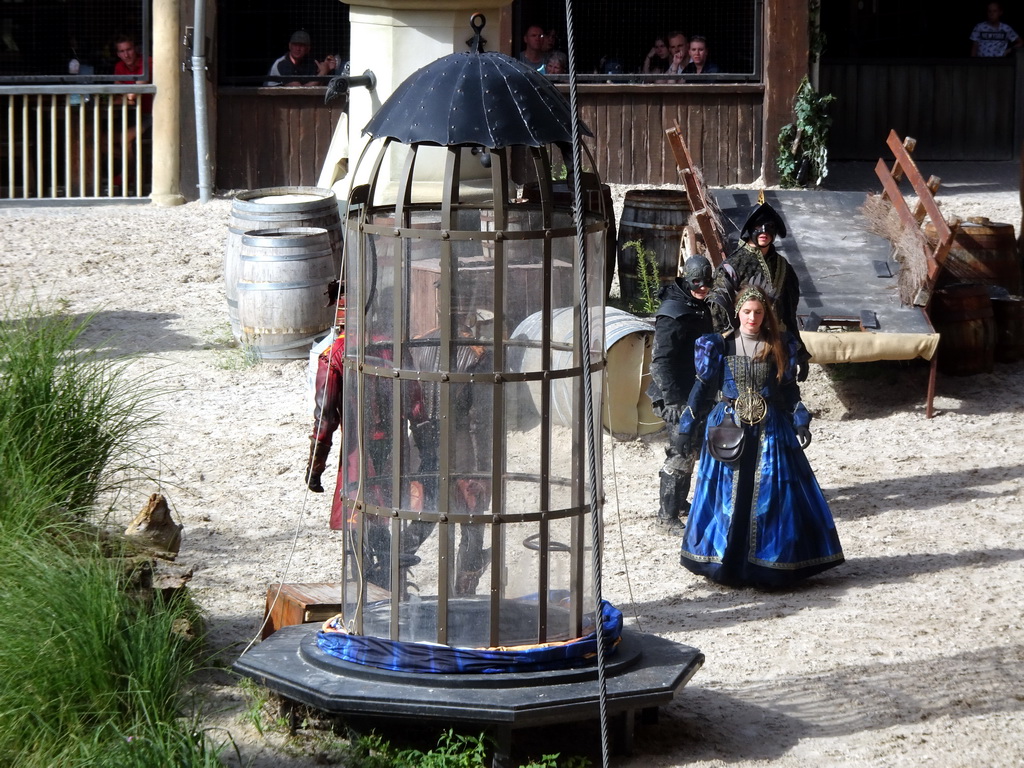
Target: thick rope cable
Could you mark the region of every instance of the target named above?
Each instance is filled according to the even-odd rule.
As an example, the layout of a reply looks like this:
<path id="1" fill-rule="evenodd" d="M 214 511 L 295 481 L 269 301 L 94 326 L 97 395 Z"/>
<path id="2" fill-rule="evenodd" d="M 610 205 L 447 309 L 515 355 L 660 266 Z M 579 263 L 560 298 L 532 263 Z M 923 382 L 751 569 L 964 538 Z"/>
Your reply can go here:
<path id="1" fill-rule="evenodd" d="M 609 768 L 609 751 L 607 697 L 605 670 L 602 598 L 603 593 L 601 544 L 602 524 L 601 518 L 602 504 L 599 494 L 593 384 L 590 362 L 591 352 L 590 315 L 583 188 L 582 183 L 582 140 L 577 95 L 572 0 L 566 0 L 568 76 L 571 114 L 574 216 L 579 264 L 580 322 L 580 345 L 583 357 L 585 429 L 588 473 L 587 480 L 592 528 L 592 554 L 594 577 L 596 638 L 602 766 Z"/>

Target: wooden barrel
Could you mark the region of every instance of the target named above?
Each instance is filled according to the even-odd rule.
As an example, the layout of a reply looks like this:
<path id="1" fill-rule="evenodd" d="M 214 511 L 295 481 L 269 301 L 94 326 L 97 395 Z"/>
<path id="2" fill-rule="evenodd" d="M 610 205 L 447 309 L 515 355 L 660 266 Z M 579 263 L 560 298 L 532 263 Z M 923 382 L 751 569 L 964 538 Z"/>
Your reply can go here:
<path id="1" fill-rule="evenodd" d="M 994 357 L 997 362 L 1012 363 L 1024 359 L 1024 299 L 1020 296 L 1009 296 L 991 298 L 996 330 L 996 337 Z"/>
<path id="2" fill-rule="evenodd" d="M 973 284 L 956 284 L 934 291 L 929 314 L 934 327 L 941 334 L 938 349 L 938 369 L 950 375 L 970 375 L 993 371 L 996 340 L 996 328 L 992 305 L 986 285 Z"/>
<path id="3" fill-rule="evenodd" d="M 664 422 L 655 415 L 646 391 L 650 383 L 650 362 L 654 331 L 653 320 L 640 318 L 617 308 L 606 308 L 604 328 L 604 347 L 606 355 L 606 376 L 601 409 L 603 426 L 613 434 L 634 435 L 650 434 L 663 430 Z M 510 367 L 519 373 L 540 370 L 543 312 L 536 312 L 523 320 L 510 337 L 522 345 L 510 357 Z M 556 371 L 571 368 L 574 361 L 574 308 L 561 308 L 553 311 L 551 317 L 551 368 Z M 577 376 L 553 379 L 550 388 L 550 413 L 554 423 L 571 427 L 581 408 L 581 379 Z M 528 387 L 528 399 L 537 414 L 543 409 L 542 383 L 529 383 Z"/>
<path id="4" fill-rule="evenodd" d="M 1001 286 L 1011 294 L 1018 295 L 1022 290 L 1022 271 L 1013 224 L 992 222 L 984 217 L 974 217 L 961 223 L 937 282 L 939 288 L 958 283 L 970 283 Z M 937 237 L 934 228 L 929 221 L 925 226 L 925 233 L 933 243 Z"/>
<path id="5" fill-rule="evenodd" d="M 617 242 L 620 295 L 627 306 L 638 312 L 647 311 L 636 302 L 643 300 L 643 291 L 639 281 L 639 250 L 628 243 L 641 242 L 643 249 L 656 261 L 659 285 L 653 292 L 656 298 L 658 288 L 676 278 L 682 233 L 691 213 L 686 192 L 668 189 L 640 189 L 626 191 Z"/>
<path id="6" fill-rule="evenodd" d="M 334 263 L 335 278 L 340 274 L 342 244 L 342 231 L 339 204 L 335 193 L 330 189 L 302 186 L 264 188 L 240 192 L 233 201 L 229 221 L 229 228 L 223 268 L 229 320 L 236 339 L 241 337 L 235 288 L 238 277 L 242 235 L 257 230 L 303 227 L 323 228 L 328 232 Z"/>
<path id="7" fill-rule="evenodd" d="M 241 239 L 238 279 L 236 283 L 239 321 L 243 340 L 252 345 L 263 358 L 288 359 L 307 358 L 311 345 L 331 328 L 335 310 L 327 297 L 328 285 L 336 277 L 329 235 L 326 229 L 305 227 L 258 230 L 244 233 Z"/>

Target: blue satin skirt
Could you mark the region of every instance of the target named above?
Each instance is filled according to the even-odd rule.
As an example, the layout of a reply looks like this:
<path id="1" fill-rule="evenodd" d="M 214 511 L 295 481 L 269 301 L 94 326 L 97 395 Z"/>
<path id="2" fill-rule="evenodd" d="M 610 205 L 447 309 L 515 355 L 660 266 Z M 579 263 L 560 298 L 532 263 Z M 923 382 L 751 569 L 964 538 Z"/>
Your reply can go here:
<path id="1" fill-rule="evenodd" d="M 747 426 L 743 455 L 734 467 L 715 460 L 707 450 L 706 441 L 699 460 L 694 495 L 682 543 L 681 564 L 689 570 L 726 585 L 772 588 L 783 587 L 842 563 L 844 557 L 832 515 L 789 419 L 771 406 L 764 422 Z M 708 427 L 718 425 L 726 415 L 726 403 L 718 403 L 708 417 Z"/>

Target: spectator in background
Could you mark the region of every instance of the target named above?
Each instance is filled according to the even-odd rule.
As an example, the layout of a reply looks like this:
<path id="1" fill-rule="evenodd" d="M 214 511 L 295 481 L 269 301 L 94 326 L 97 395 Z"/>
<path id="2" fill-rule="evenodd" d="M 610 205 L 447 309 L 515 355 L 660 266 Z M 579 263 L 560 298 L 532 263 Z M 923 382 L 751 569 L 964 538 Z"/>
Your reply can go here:
<path id="1" fill-rule="evenodd" d="M 657 37 L 654 41 L 652 47 L 646 56 L 641 70 L 645 74 L 661 74 L 667 72 L 669 66 L 671 62 L 670 54 L 668 45 L 663 37 Z"/>
<path id="2" fill-rule="evenodd" d="M 524 48 L 517 58 L 522 62 L 543 73 L 547 58 L 544 48 L 546 34 L 540 25 L 530 25 L 523 36 Z"/>
<path id="3" fill-rule="evenodd" d="M 326 57 L 324 61 L 319 62 L 310 57 L 311 39 L 309 33 L 304 30 L 300 30 L 293 33 L 289 41 L 288 52 L 273 63 L 268 73 L 269 76 L 284 78 L 284 80 L 269 80 L 264 83 L 268 86 L 310 86 L 322 84 L 316 80 L 306 79 L 331 74 L 335 69 L 338 63 L 333 55 Z"/>
<path id="4" fill-rule="evenodd" d="M 120 145 L 123 156 L 122 166 L 128 169 L 128 185 L 137 181 L 135 163 L 137 140 L 148 133 L 152 125 L 153 94 L 144 94 L 140 98 L 136 92 L 114 97 L 115 103 L 123 103 L 133 108 L 137 103 L 141 104 L 141 134 L 135 120 L 130 118 L 125 129 L 121 134 Z M 119 35 L 115 41 L 115 49 L 118 59 L 114 67 L 114 76 L 136 76 L 149 75 L 144 79 L 117 80 L 116 83 L 129 85 L 152 82 L 152 58 L 145 59 L 141 56 L 133 38 L 127 35 Z M 121 188 L 125 180 L 119 172 L 111 179 L 111 186 Z"/>
<path id="5" fill-rule="evenodd" d="M 114 67 L 114 74 L 120 76 L 140 76 L 148 73 L 149 77 L 145 80 L 133 79 L 116 81 L 120 84 L 150 83 L 152 76 L 152 58 L 145 62 L 140 54 L 132 37 L 127 35 L 119 35 L 115 42 L 116 54 L 119 60 Z M 153 94 L 145 94 L 141 100 L 142 110 L 146 129 L 151 119 Z M 133 106 L 138 98 L 137 94 L 129 93 L 124 98 L 129 106 Z"/>
<path id="6" fill-rule="evenodd" d="M 1009 26 L 1001 22 L 1003 11 L 1001 3 L 997 2 L 992 2 L 987 5 L 986 21 L 977 24 L 970 35 L 972 43 L 971 57 L 1000 57 L 1008 55 L 1015 49 L 1021 47 L 1024 42 L 1018 34 Z"/>
<path id="7" fill-rule="evenodd" d="M 568 72 L 568 65 L 567 56 L 564 52 L 558 51 L 553 51 L 548 57 L 543 70 L 546 75 L 566 75 Z"/>
<path id="8" fill-rule="evenodd" d="M 706 38 L 699 35 L 695 35 L 690 39 L 689 50 L 690 62 L 681 70 L 685 74 L 708 74 L 717 73 L 720 71 L 717 65 L 712 62 L 708 62 L 708 55 Z"/>
<path id="9" fill-rule="evenodd" d="M 550 54 L 557 50 L 560 50 L 560 36 L 558 31 L 553 27 L 545 32 L 542 49 L 546 56 L 550 57 Z"/>
<path id="10" fill-rule="evenodd" d="M 668 44 L 670 55 L 670 62 L 666 72 L 673 74 L 681 74 L 686 65 L 689 63 L 688 42 L 686 35 L 678 31 L 672 31 L 668 37 Z"/>

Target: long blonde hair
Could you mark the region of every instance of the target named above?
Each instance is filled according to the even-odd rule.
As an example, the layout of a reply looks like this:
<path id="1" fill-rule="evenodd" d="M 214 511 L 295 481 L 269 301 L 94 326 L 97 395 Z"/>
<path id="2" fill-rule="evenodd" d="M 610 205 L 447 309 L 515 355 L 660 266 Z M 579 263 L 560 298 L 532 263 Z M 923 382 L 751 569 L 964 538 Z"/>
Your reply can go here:
<path id="1" fill-rule="evenodd" d="M 764 342 L 764 346 L 760 352 L 754 359 L 765 360 L 771 355 L 775 361 L 777 373 L 777 381 L 781 382 L 787 366 L 788 357 L 779 326 L 779 322 L 772 303 L 760 287 L 750 284 L 745 284 L 738 290 L 735 305 L 735 314 L 738 318 L 741 307 L 748 301 L 758 301 L 764 310 L 764 315 L 759 334 Z"/>

